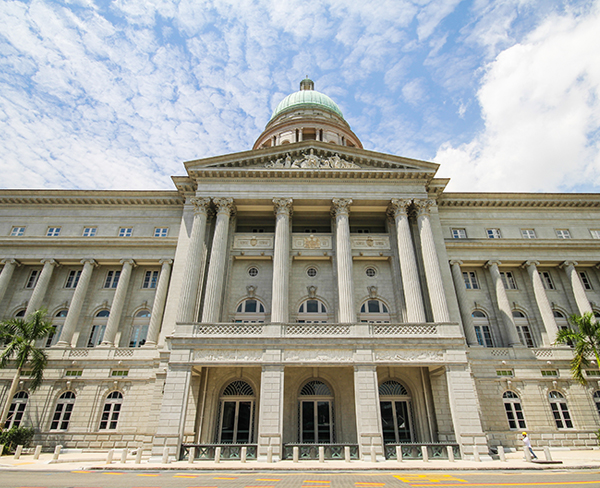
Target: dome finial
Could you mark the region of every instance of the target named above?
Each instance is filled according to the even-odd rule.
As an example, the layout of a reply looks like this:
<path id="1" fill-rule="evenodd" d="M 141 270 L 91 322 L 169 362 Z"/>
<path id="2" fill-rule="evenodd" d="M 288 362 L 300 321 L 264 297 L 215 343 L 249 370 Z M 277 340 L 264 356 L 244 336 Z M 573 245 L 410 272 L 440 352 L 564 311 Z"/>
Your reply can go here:
<path id="1" fill-rule="evenodd" d="M 308 78 L 308 74 L 305 79 L 303 79 L 300 83 L 300 90 L 314 90 L 314 82 L 310 79 Z"/>

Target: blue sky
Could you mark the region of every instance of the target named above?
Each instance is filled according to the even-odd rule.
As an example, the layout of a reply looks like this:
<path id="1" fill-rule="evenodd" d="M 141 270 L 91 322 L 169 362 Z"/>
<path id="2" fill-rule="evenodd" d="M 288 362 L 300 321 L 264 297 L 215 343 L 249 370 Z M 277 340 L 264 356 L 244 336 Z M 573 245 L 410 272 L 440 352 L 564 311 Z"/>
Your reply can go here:
<path id="1" fill-rule="evenodd" d="M 440 163 L 439 177 L 451 177 L 450 191 L 600 191 L 600 0 L 486 0 L 266 1 L 226 0 L 4 1 L 0 5 L 0 188 L 126 189 L 173 189 L 170 176 L 184 174 L 183 161 L 250 149 L 279 101 L 298 88 L 299 80 L 309 74 L 318 90 L 334 98 L 366 149 Z"/>

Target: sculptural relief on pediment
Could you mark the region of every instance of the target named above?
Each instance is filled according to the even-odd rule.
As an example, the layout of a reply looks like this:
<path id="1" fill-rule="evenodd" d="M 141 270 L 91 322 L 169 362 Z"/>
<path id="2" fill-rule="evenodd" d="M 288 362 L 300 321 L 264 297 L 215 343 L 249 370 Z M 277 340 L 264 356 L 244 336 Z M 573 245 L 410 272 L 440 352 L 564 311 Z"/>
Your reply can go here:
<path id="1" fill-rule="evenodd" d="M 265 168 L 283 169 L 359 169 L 362 167 L 358 165 L 340 157 L 338 153 L 330 157 L 326 158 L 314 154 L 314 150 L 312 148 L 309 153 L 304 154 L 300 157 L 294 158 L 288 153 L 284 158 L 279 158 L 273 161 L 266 163 Z"/>

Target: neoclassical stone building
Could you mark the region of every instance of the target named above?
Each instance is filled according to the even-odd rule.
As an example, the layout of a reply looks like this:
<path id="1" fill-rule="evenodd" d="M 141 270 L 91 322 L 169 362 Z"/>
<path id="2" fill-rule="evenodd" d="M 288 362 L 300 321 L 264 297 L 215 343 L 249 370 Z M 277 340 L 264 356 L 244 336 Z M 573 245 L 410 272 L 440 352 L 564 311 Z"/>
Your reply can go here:
<path id="1" fill-rule="evenodd" d="M 50 359 L 43 386 L 32 394 L 25 370 L 6 425 L 34 425 L 43 444 L 93 449 L 143 446 L 159 456 L 168 445 L 174 457 L 187 452 L 185 445 L 198 445 L 198 455 L 210 455 L 218 444 L 232 457 L 245 445 L 250 457 L 285 459 L 297 445 L 303 457 L 314 456 L 316 444 L 327 447 L 326 456 L 341 456 L 346 445 L 354 458 L 394 456 L 397 444 L 436 446 L 454 445 L 464 455 L 517 445 L 518 432 L 527 429 L 536 445 L 585 446 L 596 444 L 594 432 L 600 427 L 600 369 L 588 369 L 586 388 L 572 381 L 569 370 L 570 348 L 551 345 L 570 314 L 600 310 L 600 194 L 505 194 L 444 192 L 448 180 L 436 178 L 437 164 L 365 150 L 334 102 L 304 79 L 299 91 L 282 100 L 251 151 L 185 162 L 186 175 L 173 177 L 175 191 L 0 191 L 0 317 L 10 318 L 46 308 L 57 329 L 44 345 Z M 13 371 L 0 370 L 0 400 L 5 402 Z"/>

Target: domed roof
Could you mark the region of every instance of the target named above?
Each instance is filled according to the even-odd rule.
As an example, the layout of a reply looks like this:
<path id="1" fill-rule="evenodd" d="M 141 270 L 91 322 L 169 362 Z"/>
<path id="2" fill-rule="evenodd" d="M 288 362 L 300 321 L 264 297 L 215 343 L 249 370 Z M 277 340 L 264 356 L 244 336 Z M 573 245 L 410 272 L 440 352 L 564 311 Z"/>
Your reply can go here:
<path id="1" fill-rule="evenodd" d="M 304 79 L 300 85 L 302 89 L 285 97 L 277 106 L 273 113 L 271 120 L 281 113 L 292 108 L 300 108 L 303 106 L 312 106 L 312 108 L 321 108 L 333 112 L 338 115 L 343 119 L 343 115 L 340 109 L 334 101 L 328 96 L 313 89 L 314 85 L 310 79 Z"/>

